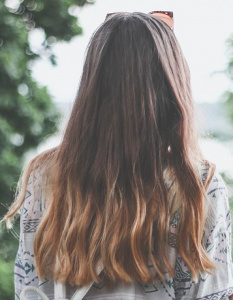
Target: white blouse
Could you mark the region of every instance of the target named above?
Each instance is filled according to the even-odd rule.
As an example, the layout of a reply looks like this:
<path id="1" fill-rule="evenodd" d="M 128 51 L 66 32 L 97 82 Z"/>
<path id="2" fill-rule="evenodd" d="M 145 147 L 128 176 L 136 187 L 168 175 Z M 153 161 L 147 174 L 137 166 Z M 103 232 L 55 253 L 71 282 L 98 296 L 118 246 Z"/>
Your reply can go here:
<path id="1" fill-rule="evenodd" d="M 203 237 L 203 241 L 210 258 L 213 260 L 216 266 L 216 271 L 211 275 L 205 274 L 201 274 L 197 283 L 193 281 L 191 273 L 174 246 L 174 240 L 176 240 L 176 230 L 180 217 L 180 208 L 175 212 L 171 220 L 170 227 L 170 239 L 169 244 L 171 257 L 175 262 L 175 277 L 157 281 L 150 285 L 137 282 L 126 286 L 120 283 L 115 285 L 114 289 L 110 290 L 105 285 L 94 283 L 84 298 L 89 300 L 93 299 L 97 300 L 134 300 L 150 299 L 156 300 L 189 299 L 212 300 L 229 299 L 229 296 L 233 294 L 233 274 L 231 254 L 231 217 L 226 186 L 219 174 L 216 171 L 207 191 L 207 198 L 211 203 L 213 208 L 209 214 L 208 219 L 208 229 L 206 229 Z M 19 300 L 20 293 L 25 286 L 33 286 L 38 287 L 47 295 L 49 299 L 54 299 L 54 283 L 46 279 L 39 282 L 35 266 L 33 247 L 33 242 L 36 230 L 42 216 L 44 208 L 44 200 L 42 196 L 40 183 L 41 171 L 37 171 L 34 178 L 30 176 L 27 188 L 27 192 L 23 206 L 20 221 L 20 234 L 19 247 L 15 261 L 15 300 Z M 66 286 L 67 294 L 67 299 L 70 299 L 77 287 L 68 285 Z M 208 170 L 206 166 L 202 164 L 201 171 L 202 180 L 204 180 Z M 36 294 L 28 293 L 27 296 L 30 299 L 38 299 Z"/>

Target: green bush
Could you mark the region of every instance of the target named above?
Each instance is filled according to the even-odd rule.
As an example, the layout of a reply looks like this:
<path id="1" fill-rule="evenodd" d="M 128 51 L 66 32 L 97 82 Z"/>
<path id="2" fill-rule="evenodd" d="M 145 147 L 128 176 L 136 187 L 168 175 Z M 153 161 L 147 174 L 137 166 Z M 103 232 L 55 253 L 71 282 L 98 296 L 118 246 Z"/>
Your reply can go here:
<path id="1" fill-rule="evenodd" d="M 14 299 L 14 261 L 6 262 L 0 259 L 0 279 L 1 277 L 0 284 L 0 299 L 3 300 L 9 300 Z"/>

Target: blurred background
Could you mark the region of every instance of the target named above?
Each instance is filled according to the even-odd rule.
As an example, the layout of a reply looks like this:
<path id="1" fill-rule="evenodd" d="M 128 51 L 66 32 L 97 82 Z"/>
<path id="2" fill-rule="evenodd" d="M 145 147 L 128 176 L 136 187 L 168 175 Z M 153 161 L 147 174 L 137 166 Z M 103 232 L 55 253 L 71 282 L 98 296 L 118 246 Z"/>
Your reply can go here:
<path id="1" fill-rule="evenodd" d="M 3 217 L 13 200 L 17 182 L 23 166 L 29 159 L 42 151 L 59 144 L 77 92 L 87 44 L 93 32 L 104 20 L 107 13 L 125 11 L 131 12 L 138 11 L 146 13 L 155 10 L 170 10 L 174 12 L 174 30 L 183 50 L 191 71 L 193 97 L 197 106 L 201 131 L 200 144 L 206 158 L 215 163 L 218 171 L 222 174 L 228 186 L 231 198 L 233 182 L 233 29 L 232 17 L 233 5 L 232 0 L 219 1 L 207 0 L 203 1 L 129 0 L 5 0 L 0 0 L 0 218 Z M 8 232 L 3 224 L 0 228 L 0 300 L 14 299 L 13 266 L 18 245 L 19 221 L 17 221 L 13 229 Z"/>

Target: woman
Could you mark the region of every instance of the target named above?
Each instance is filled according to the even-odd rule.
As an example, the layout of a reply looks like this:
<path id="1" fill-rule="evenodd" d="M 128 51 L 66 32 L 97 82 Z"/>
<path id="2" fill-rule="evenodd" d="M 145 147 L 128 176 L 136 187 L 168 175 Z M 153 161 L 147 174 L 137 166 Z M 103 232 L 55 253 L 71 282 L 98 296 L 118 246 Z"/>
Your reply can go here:
<path id="1" fill-rule="evenodd" d="M 230 240 L 231 231 L 229 205 L 225 186 L 221 178 L 212 165 L 205 161 L 199 148 L 194 107 L 191 93 L 189 68 L 171 28 L 155 14 L 131 13 L 118 13 L 110 16 L 95 32 L 89 44 L 79 90 L 73 108 L 62 142 L 59 146 L 41 154 L 32 160 L 24 172 L 21 188 L 17 199 L 6 216 L 7 222 L 22 205 L 20 246 L 16 257 L 15 272 L 16 300 L 25 285 L 38 286 L 53 300 L 53 281 L 65 282 L 69 299 L 79 285 L 93 284 L 84 299 L 226 299 L 233 294 L 233 285 Z M 99 276 L 95 268 L 100 264 L 104 267 Z"/>

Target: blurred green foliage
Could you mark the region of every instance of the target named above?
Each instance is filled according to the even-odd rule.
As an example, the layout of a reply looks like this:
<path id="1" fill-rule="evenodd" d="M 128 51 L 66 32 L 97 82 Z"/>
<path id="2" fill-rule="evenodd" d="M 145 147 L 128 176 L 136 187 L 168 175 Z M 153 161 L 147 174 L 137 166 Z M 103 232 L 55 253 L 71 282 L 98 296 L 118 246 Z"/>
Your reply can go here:
<path id="1" fill-rule="evenodd" d="M 226 69 L 224 73 L 229 79 L 229 80 L 233 82 L 233 34 L 227 39 L 226 44 L 228 56 L 228 61 Z M 221 100 L 223 101 L 223 108 L 225 108 L 226 115 L 228 116 L 232 124 L 233 124 L 233 89 L 230 89 L 225 92 L 224 93 Z M 229 193 L 229 200 L 231 212 L 232 217 L 233 215 L 233 178 L 229 178 L 226 174 L 221 174 L 227 186 Z M 233 221 L 232 223 L 232 233 L 233 231 Z M 232 248 L 232 258 L 233 256 L 233 246 Z M 233 244 L 233 238 L 232 240 L 232 246 Z M 229 139 L 232 140 L 232 138 Z"/>
<path id="2" fill-rule="evenodd" d="M 64 0 L 60 1 L 54 0 L 19 0 L 0 1 L 0 171 L 0 219 L 5 214 L 14 197 L 14 191 L 23 166 L 25 155 L 28 151 L 35 148 L 47 138 L 56 132 L 60 115 L 46 87 L 41 87 L 32 76 L 32 66 L 34 61 L 46 57 L 52 64 L 56 66 L 56 58 L 53 52 L 53 45 L 58 41 L 70 41 L 73 37 L 82 33 L 82 29 L 78 24 L 78 18 L 72 13 L 77 7 L 94 2 L 90 0 Z M 17 234 L 19 230 L 17 221 L 12 235 L 1 226 L 0 231 L 0 300 L 7 300 L 14 299 L 13 276 L 13 263 L 18 245 Z M 33 51 L 28 39 L 34 29 L 41 30 L 44 34 L 44 40 L 39 49 Z"/>
<path id="3" fill-rule="evenodd" d="M 1 300 L 8 300 L 12 299 L 13 300 L 14 290 L 14 283 L 12 279 L 14 276 L 14 261 L 9 262 L 3 261 L 5 260 L 0 259 L 0 274 L 1 278 L 0 283 L 0 292 Z"/>
<path id="4" fill-rule="evenodd" d="M 230 79 L 231 82 L 233 82 L 233 34 L 227 39 L 226 43 L 228 56 L 228 63 L 225 72 L 226 76 Z M 224 106 L 227 114 L 230 119 L 230 120 L 233 125 L 233 89 L 228 89 L 223 95 L 222 99 L 224 102 Z M 231 210 L 232 216 L 233 214 L 233 178 L 229 178 L 223 174 L 222 175 L 227 185 L 229 192 L 229 199 Z M 233 247 L 232 249 L 232 257 L 233 255 Z M 232 227 L 233 229 L 233 225 L 232 223 Z"/>
<path id="5" fill-rule="evenodd" d="M 229 57 L 227 66 L 225 72 L 226 76 L 233 82 L 233 34 L 227 39 L 226 43 L 228 56 Z M 225 106 L 224 104 L 227 113 L 230 118 L 232 123 L 233 123 L 233 89 L 229 89 L 223 94 L 222 101 L 223 99 Z"/>

